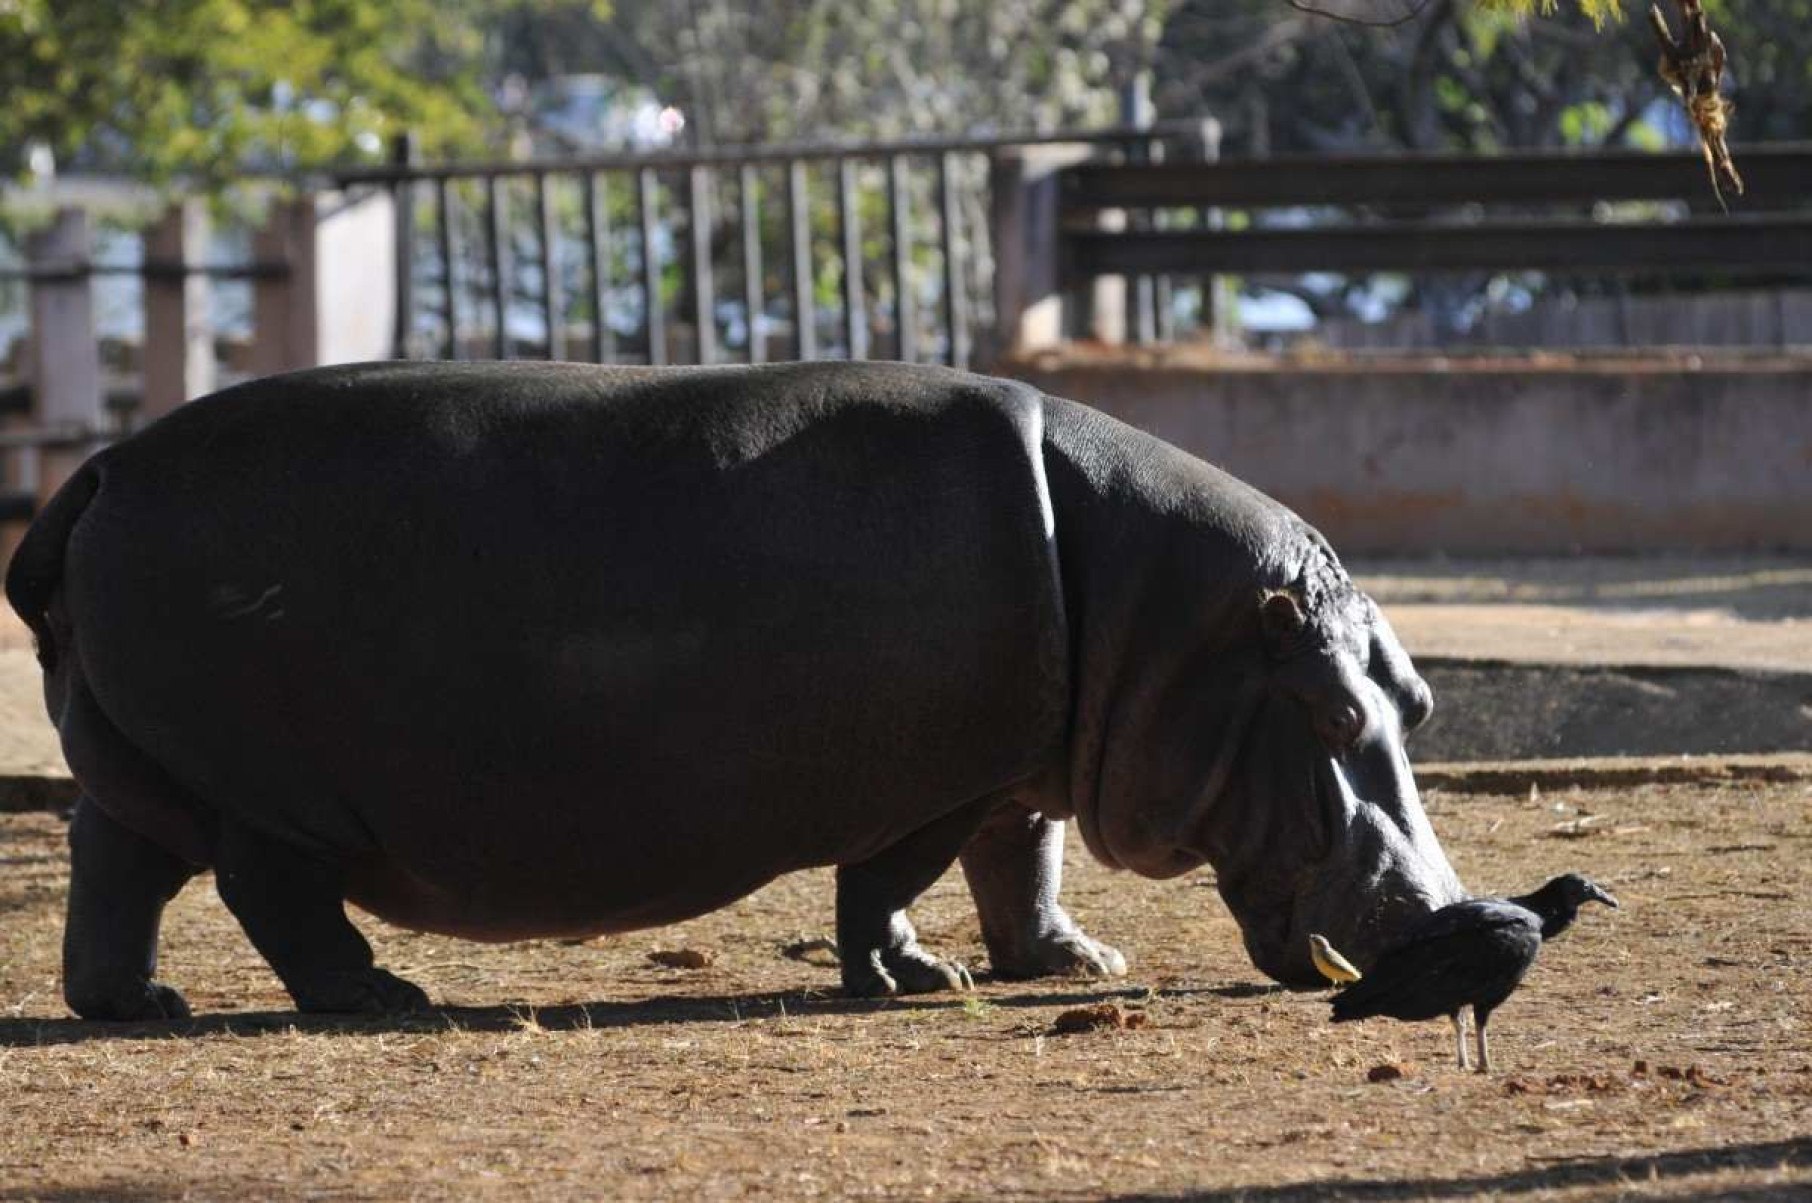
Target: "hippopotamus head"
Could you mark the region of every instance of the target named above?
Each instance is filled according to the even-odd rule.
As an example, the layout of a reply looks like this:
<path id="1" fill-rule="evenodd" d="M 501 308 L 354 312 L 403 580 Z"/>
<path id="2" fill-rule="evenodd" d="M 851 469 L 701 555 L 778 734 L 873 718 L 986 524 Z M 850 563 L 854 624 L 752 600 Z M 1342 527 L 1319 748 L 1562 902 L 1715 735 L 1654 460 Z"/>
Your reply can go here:
<path id="1" fill-rule="evenodd" d="M 1263 590 L 1256 606 L 1264 664 L 1256 678 L 1253 713 L 1241 744 L 1244 761 L 1228 782 L 1226 821 L 1209 823 L 1207 849 L 1219 872 L 1219 890 L 1241 926 L 1246 948 L 1259 970 L 1291 986 L 1325 985 L 1308 958 L 1308 935 L 1322 934 L 1362 966 L 1368 966 L 1408 923 L 1465 895 L 1423 811 L 1406 755 L 1405 736 L 1430 718 L 1434 700 L 1378 607 L 1349 583 L 1328 557 L 1323 570 L 1284 587 Z M 1234 822 L 1236 813 L 1265 822 Z"/>
<path id="2" fill-rule="evenodd" d="M 1377 606 L 1354 586 L 1319 534 L 1292 516 L 1269 514 L 1256 521 L 1264 549 L 1254 568 L 1229 570 L 1225 539 L 1172 556 L 1138 590 L 1173 599 L 1168 607 L 1142 603 L 1127 610 L 1139 630 L 1120 644 L 1123 662 L 1110 685 L 1096 684 L 1080 713 L 1094 760 L 1076 797 L 1078 826 L 1100 858 L 1148 876 L 1169 876 L 1212 863 L 1220 892 L 1240 926 L 1248 953 L 1260 971 L 1292 987 L 1322 984 L 1309 956 L 1309 934 L 1320 934 L 1364 968 L 1412 921 L 1465 895 L 1421 807 L 1405 750 L 1405 735 L 1430 717 L 1433 698 Z M 1173 618 L 1178 595 L 1198 599 L 1193 614 Z"/>

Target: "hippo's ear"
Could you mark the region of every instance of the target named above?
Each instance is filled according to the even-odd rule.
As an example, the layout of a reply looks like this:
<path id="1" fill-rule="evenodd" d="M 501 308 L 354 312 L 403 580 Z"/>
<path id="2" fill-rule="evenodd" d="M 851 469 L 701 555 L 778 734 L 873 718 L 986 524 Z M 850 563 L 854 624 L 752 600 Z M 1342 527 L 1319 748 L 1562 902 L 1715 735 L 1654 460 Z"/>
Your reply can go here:
<path id="1" fill-rule="evenodd" d="M 1299 594 L 1292 588 L 1265 590 L 1261 597 L 1259 611 L 1261 631 L 1268 649 L 1278 653 L 1288 649 L 1300 634 L 1307 622 Z"/>

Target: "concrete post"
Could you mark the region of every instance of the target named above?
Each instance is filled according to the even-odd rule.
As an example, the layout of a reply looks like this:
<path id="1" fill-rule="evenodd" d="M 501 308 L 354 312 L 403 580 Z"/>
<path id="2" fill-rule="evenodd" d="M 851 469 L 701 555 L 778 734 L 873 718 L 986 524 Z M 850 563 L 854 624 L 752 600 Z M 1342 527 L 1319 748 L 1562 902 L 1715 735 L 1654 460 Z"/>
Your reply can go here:
<path id="1" fill-rule="evenodd" d="M 67 442 L 45 446 L 38 456 L 35 486 L 40 506 L 59 488 L 96 447 L 105 422 L 99 349 L 92 290 L 90 225 L 83 209 L 60 208 L 50 226 L 28 239 L 27 259 L 34 276 L 31 291 L 31 373 L 37 425 L 69 434 Z"/>
<path id="2" fill-rule="evenodd" d="M 1156 278 L 1141 274 L 1124 285 L 1125 326 L 1140 345 L 1148 345 L 1158 338 L 1159 291 Z M 1130 127 L 1148 129 L 1155 123 L 1155 107 L 1152 96 L 1152 73 L 1148 67 L 1135 72 L 1121 90 L 1121 123 Z M 1128 146 L 1127 160 L 1133 163 L 1155 162 L 1162 158 L 1161 147 L 1148 143 Z M 1121 213 L 1122 229 L 1129 223 L 1134 230 L 1152 229 L 1152 214 L 1141 212 L 1128 223 L 1127 214 Z"/>
<path id="3" fill-rule="evenodd" d="M 192 199 L 178 202 L 145 236 L 145 337 L 142 368 L 143 386 L 141 421 L 151 421 L 171 411 L 184 402 L 213 391 L 216 376 L 208 276 L 187 270 L 204 264 L 210 234 L 206 202 Z"/>
<path id="4" fill-rule="evenodd" d="M 1104 275 L 1093 276 L 1084 286 L 1088 300 L 1088 332 L 1092 339 L 1106 346 L 1121 346 L 1126 342 L 1128 326 L 1128 283 L 1125 275 Z M 1098 229 L 1116 232 L 1126 230 L 1128 213 L 1123 209 L 1103 209 L 1095 215 L 1095 223 Z"/>
<path id="5" fill-rule="evenodd" d="M 326 193 L 275 202 L 252 244 L 256 263 L 284 269 L 257 277 L 254 286 L 254 341 L 250 366 L 258 376 L 317 365 L 389 358 L 396 351 L 397 227 L 394 201 L 388 193 L 376 192 L 356 197 L 339 193 Z"/>
<path id="6" fill-rule="evenodd" d="M 1200 326 L 1210 331 L 1213 346 L 1222 350 L 1237 350 L 1239 336 L 1236 326 L 1238 299 L 1232 278 L 1210 274 L 1200 280 L 1201 302 Z M 1208 117 L 1201 120 L 1195 138 L 1185 144 L 1187 158 L 1201 162 L 1219 162 L 1223 127 L 1217 119 Z M 1218 206 L 1200 209 L 1197 218 L 1200 227 L 1217 230 L 1224 227 L 1224 213 Z"/>
<path id="7" fill-rule="evenodd" d="M 1068 143 L 1001 148 L 990 157 L 991 230 L 995 261 L 996 352 L 1018 357 L 1060 345 L 1065 334 L 1062 292 L 1059 171 L 1091 156 L 1091 146 Z"/>
<path id="8" fill-rule="evenodd" d="M 254 262 L 273 270 L 253 277 L 253 343 L 249 359 L 253 374 L 262 376 L 314 365 L 318 347 L 316 248 L 316 201 L 312 195 L 274 201 L 261 227 L 254 233 L 252 247 Z"/>

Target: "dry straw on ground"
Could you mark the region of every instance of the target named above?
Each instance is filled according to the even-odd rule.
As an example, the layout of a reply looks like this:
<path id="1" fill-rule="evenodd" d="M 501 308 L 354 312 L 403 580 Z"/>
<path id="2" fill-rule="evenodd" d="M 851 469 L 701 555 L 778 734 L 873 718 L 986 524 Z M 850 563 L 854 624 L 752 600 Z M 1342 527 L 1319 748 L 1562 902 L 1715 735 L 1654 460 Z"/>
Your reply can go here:
<path id="1" fill-rule="evenodd" d="M 1499 1075 L 1462 1075 L 1450 1067 L 1447 1025 L 1327 1024 L 1325 995 L 1274 993 L 1255 977 L 1206 873 L 1155 884 L 1073 861 L 1068 894 L 1093 931 L 1129 952 L 1134 976 L 1125 984 L 983 982 L 978 997 L 853 1004 L 837 997 L 835 968 L 782 955 L 784 946 L 830 921 L 829 875 L 791 877 L 728 911 L 681 927 L 574 946 L 553 942 L 491 948 L 376 929 L 383 960 L 420 981 L 448 1011 L 402 1022 L 322 1022 L 297 1017 L 203 882 L 180 898 L 167 924 L 165 969 L 203 1016 L 192 1024 L 114 1029 L 69 1021 L 56 997 L 57 942 L 66 877 L 61 825 L 52 815 L 0 815 L 0 1088 L 10 1107 L 0 1131 L 0 1199 L 953 1198 L 1008 1200 L 1193 1196 L 1206 1199 L 1441 1198 L 1807 1197 L 1812 1190 L 1812 791 L 1803 779 L 1575 790 L 1551 782 L 1488 796 L 1433 790 L 1430 813 L 1466 880 L 1483 891 L 1524 889 L 1565 868 L 1589 871 L 1624 900 L 1622 912 L 1591 914 L 1545 953 L 1525 987 L 1492 1021 Z M 936 886 L 917 916 L 925 941 L 980 966 L 986 959 L 958 876 Z M 1052 1036 L 1063 1011 L 1105 1004 L 1150 1016 L 1145 1026 Z M 713 949 L 709 971 L 679 971 L 648 963 L 651 950 Z M 1554 825 L 1587 813 L 1606 817 L 1573 840 L 1550 839 Z"/>

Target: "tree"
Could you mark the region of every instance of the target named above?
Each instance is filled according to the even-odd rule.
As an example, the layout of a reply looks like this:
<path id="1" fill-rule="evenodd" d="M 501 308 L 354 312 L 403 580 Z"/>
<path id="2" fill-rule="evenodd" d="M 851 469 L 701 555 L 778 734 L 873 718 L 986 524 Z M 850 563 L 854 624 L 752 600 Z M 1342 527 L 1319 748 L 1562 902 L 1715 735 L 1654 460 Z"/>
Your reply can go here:
<path id="1" fill-rule="evenodd" d="M 163 180 L 178 174 L 215 182 L 246 170 L 306 167 L 378 155 L 388 134 L 410 129 L 431 156 L 501 144 L 514 128 L 498 110 L 507 82 L 602 72 L 649 87 L 687 113 L 690 137 L 701 143 L 990 131 L 1113 123 L 1128 81 L 1158 59 L 1170 111 L 1221 113 L 1239 136 L 1271 95 L 1288 97 L 1265 121 L 1276 148 L 1451 145 L 1478 148 L 1593 140 L 1629 133 L 1641 107 L 1660 94 L 1646 33 L 1633 23 L 1595 30 L 1615 0 L 1582 0 L 1527 25 L 1503 14 L 1553 8 L 1551 0 L 885 0 L 856 5 L 816 0 L 10 0 L 0 8 L 0 171 L 18 172 L 32 156 Z M 1807 87 L 1803 50 L 1812 0 L 1713 0 L 1712 12 L 1737 48 L 1738 79 L 1769 82 L 1767 99 L 1737 111 L 1735 135 L 1803 128 Z M 1364 29 L 1291 10 L 1293 4 L 1362 17 L 1415 16 L 1395 29 Z"/>
<path id="2" fill-rule="evenodd" d="M 1276 0 L 1183 0 L 1166 28 L 1159 50 L 1160 110 L 1169 113 L 1214 113 L 1223 120 L 1231 148 L 1259 153 L 1445 149 L 1478 152 L 1657 139 L 1643 124 L 1666 93 L 1654 69 L 1655 43 L 1646 28 L 1630 24 L 1599 27 L 1589 12 L 1573 9 L 1536 21 L 1456 0 L 1428 0 L 1412 21 L 1389 28 L 1368 28 L 1291 11 L 1281 18 Z"/>
<path id="3" fill-rule="evenodd" d="M 487 22 L 530 8 L 557 15 L 578 8 L 599 17 L 596 4 L 557 0 L 503 4 L 469 0 L 13 0 L 0 8 L 0 147 L 16 172 L 33 152 L 67 163 L 160 179 L 180 174 L 214 182 L 249 169 L 285 169 L 377 154 L 390 134 L 407 128 L 433 149 L 473 145 L 483 134 L 490 101 L 480 83 L 487 58 Z"/>
<path id="4" fill-rule="evenodd" d="M 882 0 L 858 5 L 812 0 L 619 0 L 611 19 L 567 51 L 515 59 L 551 74 L 574 70 L 611 71 L 653 88 L 687 115 L 689 136 L 699 144 L 967 132 L 1108 123 L 1116 119 L 1119 88 L 1148 60 L 1169 0 Z"/>

